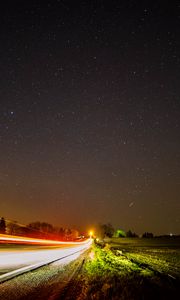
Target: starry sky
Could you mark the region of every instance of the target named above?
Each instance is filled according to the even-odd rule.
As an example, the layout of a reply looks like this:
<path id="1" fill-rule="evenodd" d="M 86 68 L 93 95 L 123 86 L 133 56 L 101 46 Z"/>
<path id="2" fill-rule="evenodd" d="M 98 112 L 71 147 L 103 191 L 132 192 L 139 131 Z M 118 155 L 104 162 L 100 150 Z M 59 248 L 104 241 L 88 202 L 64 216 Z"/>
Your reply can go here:
<path id="1" fill-rule="evenodd" d="M 0 172 L 0 215 L 26 224 L 38 220 L 61 226 L 73 226 L 85 229 L 100 223 L 112 222 L 112 226 L 141 233 L 148 231 L 158 234 L 180 233 L 180 71 L 180 1 L 102 1 L 56 1 L 38 1 L 7 0 L 1 7 L 0 14 Z"/>

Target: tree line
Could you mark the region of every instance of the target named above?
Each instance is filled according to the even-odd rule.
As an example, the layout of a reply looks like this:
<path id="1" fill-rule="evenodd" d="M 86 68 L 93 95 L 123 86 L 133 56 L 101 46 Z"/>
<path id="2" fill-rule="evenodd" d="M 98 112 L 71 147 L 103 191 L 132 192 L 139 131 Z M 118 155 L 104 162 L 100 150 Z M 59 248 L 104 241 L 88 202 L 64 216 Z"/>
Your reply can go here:
<path id="1" fill-rule="evenodd" d="M 79 236 L 79 232 L 75 229 L 59 227 L 56 227 L 49 223 L 45 222 L 40 222 L 40 221 L 29 223 L 28 225 L 24 225 L 20 224 L 15 221 L 6 221 L 3 217 L 1 218 L 0 219 L 0 233 L 3 234 L 22 236 L 37 238 L 43 239 L 62 240 L 73 240 L 78 238 Z"/>
<path id="2" fill-rule="evenodd" d="M 68 228 L 59 227 L 55 227 L 51 224 L 46 222 L 41 222 L 39 221 L 30 223 L 27 225 L 22 225 L 14 221 L 7 221 L 2 217 L 0 220 L 0 234 L 5 234 L 23 236 L 38 238 L 42 239 L 65 240 L 71 240 L 79 238 L 79 233 L 77 230 Z M 109 238 L 114 237 L 118 237 L 116 238 L 122 237 L 122 238 L 126 237 L 133 238 L 140 237 L 136 233 L 130 230 L 126 232 L 120 228 L 115 230 L 111 223 L 107 223 L 99 225 L 98 236 L 102 238 L 109 237 Z M 141 236 L 144 238 L 152 238 L 154 237 L 153 233 L 146 232 Z"/>
<path id="3" fill-rule="evenodd" d="M 99 227 L 98 233 L 101 238 L 109 237 L 110 238 L 115 237 L 120 238 L 118 237 L 124 238 L 126 237 L 131 238 L 135 238 L 139 237 L 139 235 L 129 229 L 126 233 L 125 231 L 121 229 L 117 229 L 115 230 L 111 223 L 107 223 L 105 224 L 100 224 Z M 147 232 L 146 232 L 142 234 L 142 238 L 152 238 L 154 237 L 153 233 Z"/>
<path id="4" fill-rule="evenodd" d="M 1 234 L 5 234 L 6 232 L 6 223 L 4 218 L 2 218 L 4 217 L 0 218 L 0 232 Z"/>

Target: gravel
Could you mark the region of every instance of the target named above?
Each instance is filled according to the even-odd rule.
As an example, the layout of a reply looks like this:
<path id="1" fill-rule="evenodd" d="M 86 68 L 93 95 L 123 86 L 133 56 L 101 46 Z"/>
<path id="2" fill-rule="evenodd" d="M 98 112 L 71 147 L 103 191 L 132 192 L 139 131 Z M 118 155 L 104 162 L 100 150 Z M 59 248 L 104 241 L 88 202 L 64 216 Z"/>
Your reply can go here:
<path id="1" fill-rule="evenodd" d="M 68 259 L 62 260 L 40 268 L 36 270 L 23 274 L 10 280 L 0 284 L 0 300 L 30 300 L 34 299 L 39 300 L 54 300 L 58 298 L 64 288 L 72 277 L 74 272 L 79 266 L 82 262 L 87 253 L 82 253 L 78 258 L 75 256 L 69 257 Z"/>

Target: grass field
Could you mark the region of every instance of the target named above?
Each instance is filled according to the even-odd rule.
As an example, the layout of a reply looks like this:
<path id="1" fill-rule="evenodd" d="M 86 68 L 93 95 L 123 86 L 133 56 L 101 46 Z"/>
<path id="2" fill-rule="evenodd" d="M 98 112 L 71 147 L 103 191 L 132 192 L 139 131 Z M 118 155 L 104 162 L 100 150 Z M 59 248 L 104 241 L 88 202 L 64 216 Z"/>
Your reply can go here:
<path id="1" fill-rule="evenodd" d="M 118 249 L 121 249 L 123 255 L 132 261 L 142 266 L 142 264 L 155 271 L 173 278 L 180 278 L 180 239 L 176 238 L 163 239 L 161 238 L 154 238 L 152 239 L 123 239 L 126 241 L 112 239 L 110 246 L 111 250 L 116 254 L 118 254 Z"/>
<path id="2" fill-rule="evenodd" d="M 80 299 L 126 299 L 130 300 L 151 299 L 179 299 L 180 291 L 180 240 L 176 239 L 160 239 L 156 238 L 152 239 L 135 239 L 122 238 L 109 240 L 105 247 L 101 247 L 101 245 L 94 245 L 89 255 L 89 259 L 85 262 L 81 278 L 84 289 L 84 295 L 86 295 Z"/>

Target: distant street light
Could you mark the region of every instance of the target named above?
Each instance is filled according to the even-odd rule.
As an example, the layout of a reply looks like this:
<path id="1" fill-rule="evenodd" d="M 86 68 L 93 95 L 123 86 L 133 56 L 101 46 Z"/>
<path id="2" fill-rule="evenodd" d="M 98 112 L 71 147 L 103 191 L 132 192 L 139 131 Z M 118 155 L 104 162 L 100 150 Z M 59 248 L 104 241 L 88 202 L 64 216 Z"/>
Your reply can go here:
<path id="1" fill-rule="evenodd" d="M 90 237 L 91 239 L 93 235 L 93 231 L 90 231 L 89 233 Z"/>

